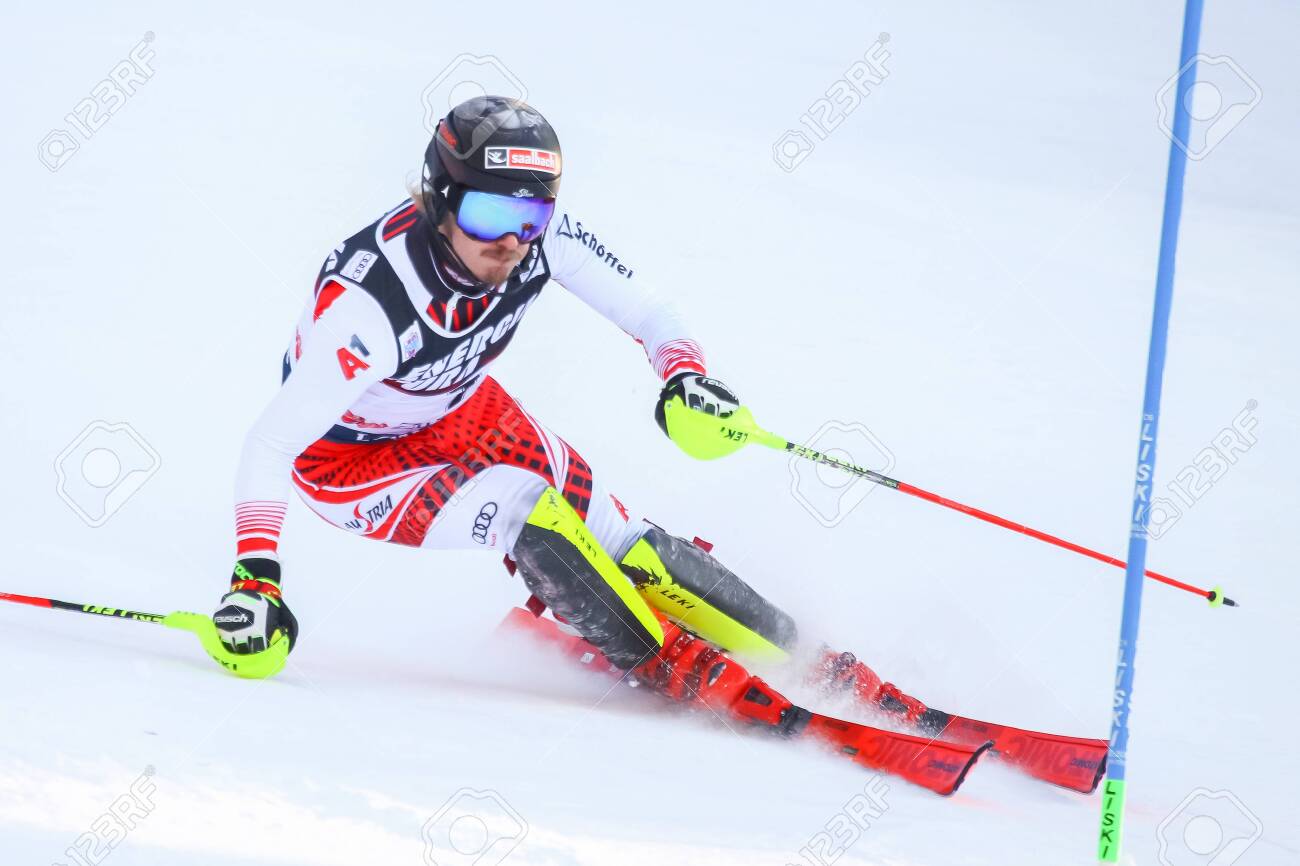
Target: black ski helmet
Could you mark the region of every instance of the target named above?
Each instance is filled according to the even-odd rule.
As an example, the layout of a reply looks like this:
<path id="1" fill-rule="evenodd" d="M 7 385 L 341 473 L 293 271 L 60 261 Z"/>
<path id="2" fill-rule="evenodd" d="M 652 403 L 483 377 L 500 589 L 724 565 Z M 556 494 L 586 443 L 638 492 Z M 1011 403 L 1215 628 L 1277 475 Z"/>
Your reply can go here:
<path id="1" fill-rule="evenodd" d="M 442 219 L 449 205 L 450 189 L 456 187 L 500 194 L 554 199 L 559 191 L 562 159 L 559 141 L 553 128 L 539 112 L 520 100 L 497 96 L 482 96 L 467 100 L 454 107 L 439 123 L 426 150 L 421 188 L 425 209 L 435 223 Z"/>

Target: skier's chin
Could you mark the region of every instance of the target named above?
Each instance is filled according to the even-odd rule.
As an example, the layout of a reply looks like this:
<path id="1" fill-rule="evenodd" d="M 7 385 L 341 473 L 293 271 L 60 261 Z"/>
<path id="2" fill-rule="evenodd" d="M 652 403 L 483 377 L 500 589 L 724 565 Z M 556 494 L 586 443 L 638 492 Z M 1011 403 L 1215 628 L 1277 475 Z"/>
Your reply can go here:
<path id="1" fill-rule="evenodd" d="M 506 281 L 516 266 L 522 259 L 522 255 L 512 255 L 505 259 L 501 259 L 484 256 L 476 263 L 475 272 L 475 277 L 484 282 L 495 285 Z"/>

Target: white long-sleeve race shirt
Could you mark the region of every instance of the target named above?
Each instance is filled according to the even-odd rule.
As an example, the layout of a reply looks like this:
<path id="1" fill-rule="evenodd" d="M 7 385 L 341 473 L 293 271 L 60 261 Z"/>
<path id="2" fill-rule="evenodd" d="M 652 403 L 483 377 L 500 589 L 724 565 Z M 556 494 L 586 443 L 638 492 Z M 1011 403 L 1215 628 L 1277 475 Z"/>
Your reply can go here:
<path id="1" fill-rule="evenodd" d="M 535 244 L 499 291 L 477 298 L 460 294 L 456 279 L 434 261 L 429 223 L 409 199 L 344 242 L 327 257 L 284 359 L 284 384 L 247 434 L 236 479 L 236 525 L 238 556 L 274 554 L 291 487 L 292 460 L 322 435 L 338 441 L 367 441 L 407 434 L 431 425 L 451 412 L 473 393 L 512 338 L 525 313 L 551 279 L 560 284 L 641 343 L 657 375 L 664 381 L 683 371 L 705 372 L 703 355 L 679 314 L 581 221 L 557 210 L 540 245 Z"/>

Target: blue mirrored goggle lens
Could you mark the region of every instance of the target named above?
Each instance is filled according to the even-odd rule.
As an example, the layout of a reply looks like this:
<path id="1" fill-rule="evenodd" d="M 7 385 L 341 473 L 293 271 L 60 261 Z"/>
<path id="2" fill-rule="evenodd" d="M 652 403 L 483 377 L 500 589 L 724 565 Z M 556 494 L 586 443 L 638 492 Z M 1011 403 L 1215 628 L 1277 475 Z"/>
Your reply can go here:
<path id="1" fill-rule="evenodd" d="M 495 241 L 508 234 L 515 233 L 521 243 L 531 242 L 543 233 L 554 211 L 555 199 L 516 197 L 470 190 L 464 193 L 457 211 L 457 224 L 468 236 L 481 241 Z"/>

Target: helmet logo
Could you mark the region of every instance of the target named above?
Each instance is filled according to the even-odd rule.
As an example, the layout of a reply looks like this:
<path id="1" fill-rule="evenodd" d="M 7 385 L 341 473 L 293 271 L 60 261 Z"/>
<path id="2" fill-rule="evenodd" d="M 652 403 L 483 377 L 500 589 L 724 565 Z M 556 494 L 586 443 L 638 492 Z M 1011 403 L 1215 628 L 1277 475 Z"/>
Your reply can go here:
<path id="1" fill-rule="evenodd" d="M 535 197 L 533 191 L 523 186 L 511 194 L 515 197 Z"/>
<path id="2" fill-rule="evenodd" d="M 560 175 L 560 154 L 554 151 L 534 148 L 493 146 L 485 148 L 485 168 L 490 169 L 508 169 L 537 171 L 555 175 Z"/>

